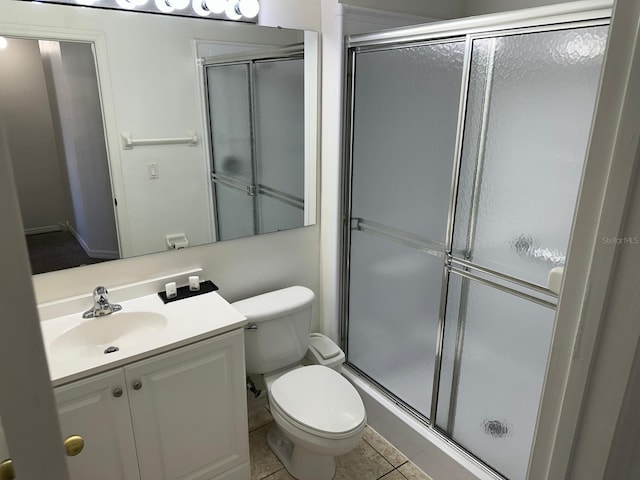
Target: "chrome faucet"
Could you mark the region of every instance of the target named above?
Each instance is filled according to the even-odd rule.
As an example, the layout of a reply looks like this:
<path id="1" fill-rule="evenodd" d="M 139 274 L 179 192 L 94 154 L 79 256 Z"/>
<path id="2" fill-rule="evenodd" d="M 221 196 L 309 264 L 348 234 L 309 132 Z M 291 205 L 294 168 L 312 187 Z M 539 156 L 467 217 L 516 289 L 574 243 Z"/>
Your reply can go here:
<path id="1" fill-rule="evenodd" d="M 93 292 L 94 304 L 93 308 L 83 313 L 83 318 L 92 318 L 107 315 L 118 311 L 122 309 L 122 306 L 118 304 L 110 304 L 108 298 L 108 292 L 106 288 L 102 286 L 97 286 Z"/>

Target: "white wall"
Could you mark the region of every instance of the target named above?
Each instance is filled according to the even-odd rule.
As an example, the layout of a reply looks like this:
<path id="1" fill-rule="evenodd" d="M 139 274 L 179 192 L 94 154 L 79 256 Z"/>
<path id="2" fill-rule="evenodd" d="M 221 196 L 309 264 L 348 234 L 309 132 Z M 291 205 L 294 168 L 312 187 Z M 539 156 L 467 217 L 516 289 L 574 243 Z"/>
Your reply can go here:
<path id="1" fill-rule="evenodd" d="M 69 200 L 56 143 L 43 66 L 37 42 L 28 40 L 9 39 L 8 47 L 0 52 L 0 104 L 7 122 L 7 130 L 24 226 L 26 230 L 35 233 L 42 229 L 58 228 L 60 223 L 64 222 L 70 217 Z"/>
<path id="2" fill-rule="evenodd" d="M 393 28 L 418 24 L 426 23 L 438 20 L 434 18 L 416 15 L 403 14 L 380 10 L 343 5 L 343 31 L 344 35 L 348 35 L 373 32 Z"/>
<path id="3" fill-rule="evenodd" d="M 445 1 L 439 0 L 343 0 L 338 3 L 348 5 L 383 10 L 399 13 L 444 19 L 456 18 L 462 16 L 464 12 L 465 0 L 449 0 Z"/>
<path id="4" fill-rule="evenodd" d="M 449 1 L 435 0 L 342 0 L 338 3 L 348 6 L 354 6 L 388 11 L 401 14 L 415 15 L 440 19 L 450 19 L 534 7 L 557 4 L 567 2 L 558 0 L 453 0 Z"/>
<path id="5" fill-rule="evenodd" d="M 320 15 L 321 6 L 327 0 L 261 0 L 261 10 L 259 16 L 259 24 L 266 26 L 290 28 L 309 30 L 316 31 L 321 31 L 322 25 Z"/>
<path id="6" fill-rule="evenodd" d="M 534 7 L 563 3 L 567 3 L 569 2 L 554 0 L 465 0 L 463 11 L 464 16 L 471 16 L 520 9 Z"/>

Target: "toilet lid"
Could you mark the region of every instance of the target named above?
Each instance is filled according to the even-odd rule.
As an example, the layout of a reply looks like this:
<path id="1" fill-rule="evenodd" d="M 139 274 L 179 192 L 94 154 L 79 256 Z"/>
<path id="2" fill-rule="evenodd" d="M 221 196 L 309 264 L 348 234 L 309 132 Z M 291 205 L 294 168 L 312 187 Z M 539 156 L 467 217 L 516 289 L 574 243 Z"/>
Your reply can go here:
<path id="1" fill-rule="evenodd" d="M 363 402 L 354 387 L 343 377 L 335 371 L 327 367 L 318 365 L 313 365 L 296 369 L 283 375 L 273 382 L 270 389 L 270 399 L 277 404 L 279 410 L 292 420 L 315 431 L 333 434 L 347 433 L 360 427 L 365 420 L 366 416 Z"/>

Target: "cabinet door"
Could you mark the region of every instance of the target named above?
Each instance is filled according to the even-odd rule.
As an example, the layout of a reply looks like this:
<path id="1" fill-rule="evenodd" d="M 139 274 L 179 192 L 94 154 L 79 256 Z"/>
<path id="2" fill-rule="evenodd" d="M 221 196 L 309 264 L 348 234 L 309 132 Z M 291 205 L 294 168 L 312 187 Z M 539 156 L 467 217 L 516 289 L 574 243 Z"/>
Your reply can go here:
<path id="1" fill-rule="evenodd" d="M 84 449 L 79 455 L 67 458 L 71 480 L 137 480 L 139 476 L 124 375 L 121 369 L 55 389 L 55 392 L 63 438 L 73 435 L 81 435 L 85 441 Z M 118 387 L 123 393 L 119 396 L 113 395 Z"/>
<path id="2" fill-rule="evenodd" d="M 198 480 L 211 479 L 233 468 L 249 461 L 244 362 L 244 345 L 242 329 L 228 334 L 127 366 L 124 370 L 126 376 L 141 477 L 144 480 L 176 480 L 183 479 Z"/>

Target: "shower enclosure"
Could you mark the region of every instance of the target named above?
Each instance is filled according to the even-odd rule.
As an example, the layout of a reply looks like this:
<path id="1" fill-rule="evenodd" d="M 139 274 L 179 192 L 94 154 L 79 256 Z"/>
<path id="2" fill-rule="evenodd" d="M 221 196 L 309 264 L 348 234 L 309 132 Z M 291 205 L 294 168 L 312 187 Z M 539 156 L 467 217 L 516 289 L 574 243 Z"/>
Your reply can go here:
<path id="1" fill-rule="evenodd" d="M 304 222 L 304 62 L 302 46 L 263 52 L 251 52 L 238 55 L 206 59 L 204 63 L 205 88 L 208 108 L 209 139 L 212 163 L 211 168 L 213 207 L 216 240 L 226 240 L 303 226 Z"/>
<path id="2" fill-rule="evenodd" d="M 525 480 L 554 324 L 557 295 L 546 286 L 549 271 L 564 264 L 598 87 L 609 21 L 601 11 L 587 15 L 561 16 L 470 30 L 445 26 L 349 37 L 346 64 L 345 207 L 342 333 L 348 364 L 428 425 L 489 466 L 492 472 L 513 480 Z"/>

